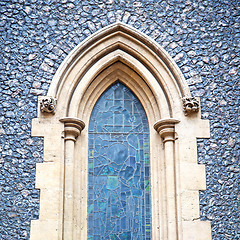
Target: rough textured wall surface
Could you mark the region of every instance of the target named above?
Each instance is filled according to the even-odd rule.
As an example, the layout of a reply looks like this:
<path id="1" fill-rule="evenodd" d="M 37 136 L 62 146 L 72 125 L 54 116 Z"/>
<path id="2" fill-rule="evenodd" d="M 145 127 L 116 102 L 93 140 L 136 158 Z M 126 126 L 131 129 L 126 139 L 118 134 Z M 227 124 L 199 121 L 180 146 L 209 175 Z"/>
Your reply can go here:
<path id="1" fill-rule="evenodd" d="M 239 192 L 240 167 L 239 152 L 239 102 L 240 91 L 239 87 L 240 23 L 240 5 L 238 0 L 174 0 L 144 0 L 140 1 L 124 0 L 57 0 L 1 0 L 0 5 L 0 46 L 1 50 L 0 65 L 0 176 L 0 239 L 29 239 L 30 229 L 30 220 L 38 218 L 39 202 L 39 191 L 34 189 L 35 169 L 35 164 L 42 161 L 43 149 L 43 139 L 30 136 L 32 118 L 36 117 L 37 105 L 37 96 L 46 94 L 52 78 L 57 69 L 68 53 L 78 44 L 88 36 L 103 27 L 117 21 L 121 21 L 135 27 L 157 41 L 174 59 L 187 79 L 193 95 L 201 97 L 202 118 L 210 120 L 211 130 L 211 138 L 206 140 L 198 139 L 198 145 L 199 163 L 206 164 L 207 190 L 200 193 L 201 220 L 208 220 L 212 221 L 212 234 L 213 240 L 240 239 Z"/>

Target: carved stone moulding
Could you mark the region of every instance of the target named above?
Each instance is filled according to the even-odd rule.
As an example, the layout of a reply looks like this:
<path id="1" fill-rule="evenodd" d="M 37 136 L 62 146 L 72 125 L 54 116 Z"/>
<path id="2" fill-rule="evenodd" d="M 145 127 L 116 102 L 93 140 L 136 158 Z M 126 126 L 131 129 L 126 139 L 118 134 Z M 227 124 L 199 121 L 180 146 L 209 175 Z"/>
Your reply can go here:
<path id="1" fill-rule="evenodd" d="M 179 123 L 180 121 L 176 119 L 170 118 L 168 119 L 162 119 L 158 121 L 154 124 L 154 129 L 159 133 L 163 140 L 163 142 L 170 141 L 174 141 L 175 139 L 175 124 Z"/>
<path id="2" fill-rule="evenodd" d="M 195 113 L 199 111 L 199 100 L 195 97 L 184 97 L 183 99 L 182 97 L 183 105 L 183 110 L 186 116 L 192 114 L 190 113 Z"/>
<path id="3" fill-rule="evenodd" d="M 47 97 L 42 98 L 40 102 L 40 109 L 42 113 L 48 113 L 55 114 L 56 104 L 57 100 L 54 98 L 46 96 Z"/>
<path id="4" fill-rule="evenodd" d="M 64 123 L 65 140 L 73 140 L 75 142 L 77 138 L 80 134 L 83 129 L 84 129 L 85 125 L 85 123 L 81 120 L 77 118 L 71 117 L 64 117 L 66 118 L 61 118 L 59 121 L 63 123 Z"/>

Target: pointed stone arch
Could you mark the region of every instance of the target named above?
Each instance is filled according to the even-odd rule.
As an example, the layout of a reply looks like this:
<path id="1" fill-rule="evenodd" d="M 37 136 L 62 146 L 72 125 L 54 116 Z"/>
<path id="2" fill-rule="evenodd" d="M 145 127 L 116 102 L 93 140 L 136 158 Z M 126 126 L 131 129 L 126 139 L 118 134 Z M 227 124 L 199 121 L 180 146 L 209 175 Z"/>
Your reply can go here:
<path id="1" fill-rule="evenodd" d="M 175 63 L 165 50 L 150 38 L 137 30 L 123 23 L 115 23 L 104 28 L 89 37 L 72 51 L 60 66 L 51 83 L 47 96 L 39 97 L 39 107 L 38 118 L 32 120 L 32 136 L 44 136 L 44 163 L 37 164 L 36 187 L 41 189 L 39 220 L 32 221 L 31 232 L 31 240 L 42 239 L 62 239 L 66 240 L 87 239 L 87 192 L 88 136 L 87 132 L 91 112 L 97 100 L 110 85 L 117 81 L 121 81 L 137 96 L 144 108 L 148 119 L 150 130 L 150 140 L 152 212 L 152 239 L 172 240 L 191 239 L 211 240 L 210 223 L 197 220 L 199 216 L 198 190 L 205 190 L 205 166 L 197 164 L 197 154 L 196 137 L 209 137 L 209 125 L 208 121 L 200 119 L 200 112 L 195 105 L 184 77 Z M 183 97 L 187 102 L 187 113 L 196 110 L 196 112 L 187 116 L 182 109 L 182 101 Z"/>

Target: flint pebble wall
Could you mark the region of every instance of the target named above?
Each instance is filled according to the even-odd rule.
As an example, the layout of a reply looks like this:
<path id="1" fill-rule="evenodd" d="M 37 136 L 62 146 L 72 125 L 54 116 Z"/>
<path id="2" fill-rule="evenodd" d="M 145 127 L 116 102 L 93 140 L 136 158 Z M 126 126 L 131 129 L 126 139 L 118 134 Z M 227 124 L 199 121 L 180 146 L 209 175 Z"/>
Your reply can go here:
<path id="1" fill-rule="evenodd" d="M 21 0 L 1 0 L 0 5 L 0 139 L 0 240 L 30 239 L 30 220 L 38 218 L 39 204 L 39 191 L 34 188 L 35 182 L 35 164 L 43 161 L 43 138 L 31 137 L 31 119 L 37 116 L 37 96 L 46 94 L 52 78 L 62 61 L 73 48 L 87 37 L 101 28 L 117 21 L 126 23 L 136 28 L 154 39 L 170 54 L 182 71 L 188 83 L 193 95 L 201 97 L 202 119 L 210 119 L 211 139 L 198 139 L 198 161 L 206 166 L 207 190 L 200 192 L 200 207 L 202 220 L 210 220 L 212 224 L 212 240 L 240 240 L 239 191 L 240 193 L 239 122 L 240 89 L 239 85 L 240 45 L 240 2 L 236 0 L 165 0 L 144 0 L 140 1 L 124 0 Z"/>

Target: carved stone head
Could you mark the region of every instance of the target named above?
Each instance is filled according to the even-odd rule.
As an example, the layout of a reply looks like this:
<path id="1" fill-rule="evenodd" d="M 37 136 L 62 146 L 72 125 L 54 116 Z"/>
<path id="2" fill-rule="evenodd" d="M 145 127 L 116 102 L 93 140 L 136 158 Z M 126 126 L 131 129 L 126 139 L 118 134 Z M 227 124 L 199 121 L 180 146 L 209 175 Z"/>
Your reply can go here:
<path id="1" fill-rule="evenodd" d="M 42 99 L 40 103 L 40 106 L 41 112 L 49 113 L 53 113 L 53 114 L 55 113 L 56 105 L 56 100 L 54 98 L 48 97 L 46 97 Z"/>
<path id="2" fill-rule="evenodd" d="M 199 102 L 197 98 L 193 97 L 185 97 L 181 100 L 183 100 L 183 110 L 186 116 L 187 115 L 188 115 L 192 113 L 200 111 L 199 110 Z"/>

